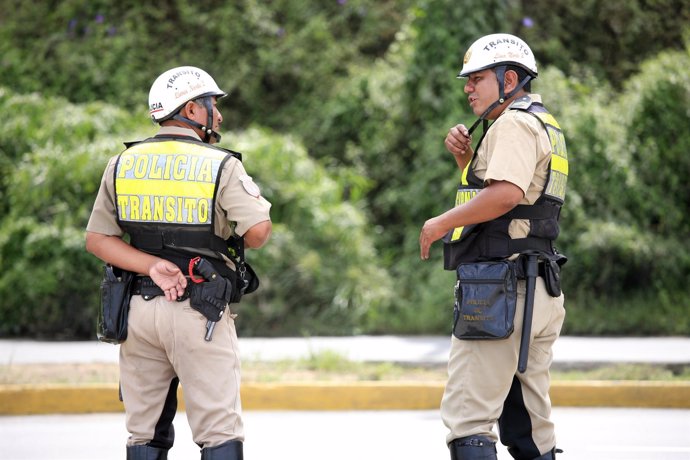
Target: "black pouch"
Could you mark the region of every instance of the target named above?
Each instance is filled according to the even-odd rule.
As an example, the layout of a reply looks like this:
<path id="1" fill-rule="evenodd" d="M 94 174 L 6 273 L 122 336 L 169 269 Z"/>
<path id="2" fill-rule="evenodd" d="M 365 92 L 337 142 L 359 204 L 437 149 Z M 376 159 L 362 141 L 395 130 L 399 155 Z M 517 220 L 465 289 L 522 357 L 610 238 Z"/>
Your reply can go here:
<path id="1" fill-rule="evenodd" d="M 561 281 L 560 276 L 561 266 L 567 262 L 567 257 L 561 254 L 557 254 L 544 260 L 544 271 L 543 275 L 547 292 L 551 297 L 559 297 L 561 294 Z"/>
<path id="2" fill-rule="evenodd" d="M 517 301 L 517 280 L 514 261 L 506 260 L 471 263 L 461 263 L 456 270 L 458 280 L 456 286 L 453 335 L 459 339 L 468 340 L 480 340 L 503 339 L 511 335 L 514 329 L 514 319 Z"/>
<path id="3" fill-rule="evenodd" d="M 101 293 L 101 308 L 99 312 L 97 331 L 97 336 L 99 341 L 113 344 L 118 344 L 124 342 L 127 337 L 127 324 L 130 299 L 130 290 L 134 277 L 134 273 L 106 264 L 104 267 L 104 277 L 101 283 L 100 289 Z"/>

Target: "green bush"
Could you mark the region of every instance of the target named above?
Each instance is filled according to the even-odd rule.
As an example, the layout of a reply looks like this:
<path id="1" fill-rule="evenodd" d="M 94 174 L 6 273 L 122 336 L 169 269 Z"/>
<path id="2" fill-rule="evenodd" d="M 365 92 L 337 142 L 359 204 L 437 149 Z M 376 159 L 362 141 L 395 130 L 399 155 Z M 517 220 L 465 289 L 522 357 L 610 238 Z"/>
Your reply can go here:
<path id="1" fill-rule="evenodd" d="M 0 225 L 0 262 L 4 269 L 0 278 L 0 295 L 3 300 L 0 306 L 0 336 L 27 336 L 46 339 L 70 339 L 91 337 L 95 331 L 98 300 L 99 266 L 84 249 L 82 229 L 62 226 L 52 223 L 38 222 L 35 218 L 27 217 L 16 220 L 4 219 Z"/>
<path id="2" fill-rule="evenodd" d="M 559 68 L 568 74 L 582 77 L 592 74 L 620 89 L 625 81 L 638 72 L 640 64 L 663 50 L 679 50 L 684 48 L 684 41 L 690 32 L 690 4 L 683 0 L 582 0 L 577 2 L 545 0 L 522 0 L 513 13 L 514 31 L 528 42 L 541 63 Z"/>
<path id="3" fill-rule="evenodd" d="M 368 227 L 366 216 L 359 207 L 364 203 L 343 199 L 346 189 L 350 195 L 360 195 L 361 179 L 354 175 L 343 178 L 333 177 L 307 155 L 306 149 L 294 139 L 254 128 L 232 136 L 231 145 L 244 153 L 246 167 L 261 186 L 263 195 L 274 204 L 271 211 L 274 228 L 271 240 L 262 250 L 249 252 L 248 257 L 260 274 L 263 286 L 257 293 L 247 297 L 239 307 L 241 319 L 238 324 L 241 331 L 254 335 L 329 334 L 338 335 L 362 332 L 377 309 L 391 301 L 392 284 L 383 268 Z"/>
<path id="4" fill-rule="evenodd" d="M 571 165 L 569 198 L 563 213 L 563 233 L 559 244 L 570 259 L 564 270 L 564 279 L 571 312 L 565 328 L 566 333 L 591 334 L 651 334 L 661 332 L 687 334 L 690 308 L 686 285 L 690 275 L 689 221 L 684 210 L 689 208 L 689 190 L 683 174 L 690 170 L 687 154 L 690 138 L 687 107 L 690 100 L 690 81 L 685 70 L 690 63 L 687 50 L 663 54 L 643 64 L 641 73 L 630 80 L 621 94 L 609 93 L 606 87 L 579 94 L 576 85 L 548 84 L 568 103 L 559 119 L 566 131 Z"/>
<path id="5" fill-rule="evenodd" d="M 480 35 L 505 30 L 523 36 L 535 51 L 541 72 L 533 87 L 564 128 L 570 155 L 570 181 L 558 247 L 570 257 L 563 275 L 569 312 L 565 333 L 621 334 L 688 333 L 689 301 L 685 285 L 690 278 L 688 158 L 688 7 L 677 0 L 619 2 L 465 1 L 462 8 L 450 0 L 404 2 L 360 0 L 341 2 L 186 2 L 80 1 L 44 2 L 0 0 L 0 170 L 0 297 L 0 335 L 91 336 L 100 263 L 81 249 L 81 238 L 106 159 L 122 149 L 121 142 L 151 135 L 156 127 L 146 123 L 146 93 L 154 77 L 171 66 L 189 64 L 206 68 L 231 95 L 222 100 L 224 145 L 244 151 L 248 169 L 273 203 L 274 237 L 266 248 L 249 254 L 262 279 L 262 289 L 238 307 L 242 334 L 448 333 L 454 273 L 441 270 L 441 244 L 433 245 L 431 262 L 420 261 L 417 238 L 424 220 L 452 206 L 458 173 L 442 142 L 448 129 L 457 123 L 473 124 L 475 117 L 468 109 L 462 83 L 455 78 L 467 46 Z M 30 310 L 44 319 L 39 323 L 27 312 L 25 299 L 37 306 Z M 26 270 L 42 274 L 40 283 L 25 275 Z M 649 304 L 658 316 L 649 319 Z"/>
<path id="6" fill-rule="evenodd" d="M 0 144 L 1 157 L 9 169 L 5 184 L 7 212 L 0 221 L 0 262 L 4 268 L 0 276 L 0 335 L 12 335 L 60 338 L 86 338 L 94 335 L 102 263 L 86 252 L 83 245 L 84 231 L 107 159 L 122 150 L 121 138 L 133 140 L 155 133 L 143 114 L 133 118 L 128 112 L 103 104 L 73 105 L 61 99 L 13 96 L 1 90 L 0 112 L 26 121 L 30 129 L 23 133 L 26 151 L 8 156 L 3 152 L 11 150 L 18 125 L 3 133 Z M 258 335 L 288 335 L 302 332 L 344 334 L 360 331 L 367 324 L 369 312 L 390 301 L 391 285 L 379 261 L 359 200 L 343 201 L 346 189 L 350 196 L 362 196 L 366 181 L 352 173 L 335 178 L 311 159 L 297 140 L 259 129 L 228 134 L 232 148 L 244 151 L 246 167 L 262 186 L 264 195 L 273 203 L 272 218 L 276 222 L 271 243 L 266 249 L 248 256 L 262 279 L 262 288 L 236 308 L 243 318 L 238 324 L 242 333 Z"/>
<path id="7" fill-rule="evenodd" d="M 159 0 L 144 3 L 131 0 L 88 2 L 69 0 L 54 2 L 0 0 L 3 15 L 0 21 L 0 85 L 10 86 L 19 93 L 39 92 L 49 96 L 65 96 L 72 102 L 104 101 L 131 109 L 146 108 L 148 89 L 156 76 L 172 66 L 196 65 L 208 71 L 231 96 L 225 103 L 226 124 L 241 128 L 255 122 L 289 130 L 310 107 L 318 106 L 331 94 L 332 86 L 339 80 L 348 78 L 350 66 L 383 55 L 405 16 L 407 1 L 379 0 L 350 0 L 343 2 L 299 1 L 279 0 L 266 3 L 248 0 L 221 3 L 210 0 L 192 2 Z"/>

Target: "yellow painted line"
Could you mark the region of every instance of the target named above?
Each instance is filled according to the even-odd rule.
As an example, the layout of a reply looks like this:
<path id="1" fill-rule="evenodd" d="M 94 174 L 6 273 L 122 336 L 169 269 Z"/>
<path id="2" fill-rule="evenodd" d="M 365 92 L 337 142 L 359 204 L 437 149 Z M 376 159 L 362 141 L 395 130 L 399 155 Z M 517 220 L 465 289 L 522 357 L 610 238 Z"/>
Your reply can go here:
<path id="1" fill-rule="evenodd" d="M 251 410 L 425 410 L 439 408 L 444 386 L 444 382 L 352 382 L 342 383 L 320 382 L 297 382 L 293 383 L 244 383 L 241 392 L 244 409 Z M 554 381 L 550 390 L 553 406 L 588 407 L 619 407 L 690 408 L 690 382 L 586 381 Z M 118 385 L 107 384 L 70 386 L 56 385 L 0 385 L 0 415 L 123 412 L 123 406 L 118 397 Z M 178 410 L 184 410 L 184 402 L 180 391 Z"/>
<path id="2" fill-rule="evenodd" d="M 649 381 L 557 381 L 552 383 L 550 394 L 554 406 L 587 407 L 630 407 L 653 408 L 690 408 L 690 382 L 686 381 L 671 382 Z"/>
<path id="3" fill-rule="evenodd" d="M 0 415 L 21 415 L 71 413 L 95 413 L 123 411 L 123 407 L 118 398 L 118 385 L 82 385 L 76 386 L 54 385 L 5 385 L 0 387 Z"/>
<path id="4" fill-rule="evenodd" d="M 312 383 L 246 384 L 242 386 L 241 393 L 243 407 L 255 410 L 379 410 L 421 409 L 438 409 L 444 389 L 444 383 L 376 382 L 353 382 L 341 383 L 319 382 Z"/>

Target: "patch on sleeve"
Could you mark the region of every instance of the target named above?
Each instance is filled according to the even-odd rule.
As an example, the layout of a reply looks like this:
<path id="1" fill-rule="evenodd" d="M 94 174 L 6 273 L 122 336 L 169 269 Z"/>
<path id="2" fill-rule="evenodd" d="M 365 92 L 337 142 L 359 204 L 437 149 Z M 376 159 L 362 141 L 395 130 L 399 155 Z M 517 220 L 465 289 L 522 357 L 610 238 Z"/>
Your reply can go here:
<path id="1" fill-rule="evenodd" d="M 239 175 L 239 179 L 241 182 L 243 187 L 248 194 L 256 198 L 259 198 L 261 193 L 259 188 L 253 181 L 252 177 L 246 174 Z"/>

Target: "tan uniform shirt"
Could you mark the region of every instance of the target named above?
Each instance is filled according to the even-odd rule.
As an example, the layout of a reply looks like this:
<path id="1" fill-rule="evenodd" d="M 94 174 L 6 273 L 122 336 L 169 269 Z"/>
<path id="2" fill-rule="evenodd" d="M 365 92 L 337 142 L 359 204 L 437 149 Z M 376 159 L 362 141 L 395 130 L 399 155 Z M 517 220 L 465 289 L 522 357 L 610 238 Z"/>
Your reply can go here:
<path id="1" fill-rule="evenodd" d="M 225 240 L 232 235 L 242 236 L 250 228 L 256 224 L 270 219 L 269 214 L 271 204 L 261 196 L 256 196 L 259 190 L 245 170 L 242 162 L 233 157 L 225 163 L 221 172 L 221 178 L 215 201 L 215 211 L 216 215 L 214 233 Z M 124 233 L 117 223 L 114 184 L 114 170 L 117 160 L 117 156 L 110 159 L 103 175 L 100 187 L 87 227 L 87 231 L 113 236 L 122 236 Z M 164 135 L 185 135 L 201 140 L 193 130 L 177 127 L 161 127 L 159 134 Z M 226 215 L 226 219 L 218 218 Z"/>
<path id="2" fill-rule="evenodd" d="M 546 183 L 549 162 L 551 158 L 551 144 L 547 133 L 540 121 L 534 116 L 521 110 L 511 110 L 509 106 L 494 122 L 481 143 L 473 168 L 475 174 L 486 183 L 493 181 L 507 181 L 519 187 L 525 195 L 519 204 L 531 205 L 539 198 Z M 529 231 L 529 220 L 513 220 L 509 228 L 510 238 L 519 238 L 526 237 Z M 529 94 L 530 98 L 535 102 L 541 102 L 541 97 L 536 94 Z"/>

